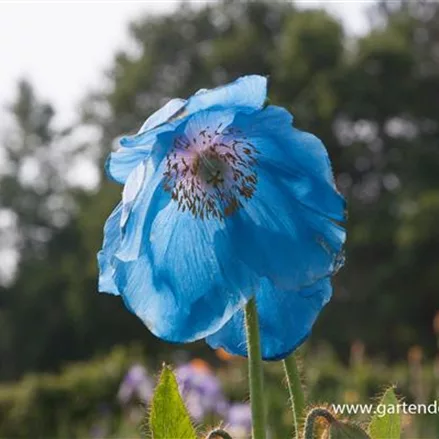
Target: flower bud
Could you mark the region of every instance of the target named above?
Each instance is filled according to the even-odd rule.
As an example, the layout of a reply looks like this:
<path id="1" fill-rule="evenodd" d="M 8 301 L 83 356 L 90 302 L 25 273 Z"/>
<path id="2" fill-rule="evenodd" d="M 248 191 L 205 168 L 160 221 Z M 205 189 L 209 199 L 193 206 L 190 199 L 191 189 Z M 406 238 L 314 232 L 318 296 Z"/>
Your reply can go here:
<path id="1" fill-rule="evenodd" d="M 228 433 L 227 431 L 220 429 L 216 429 L 212 431 L 211 431 L 206 438 L 207 439 L 232 439 L 232 438 Z"/>
<path id="2" fill-rule="evenodd" d="M 315 433 L 316 427 L 321 427 L 323 421 L 325 426 L 321 438 L 324 439 L 370 439 L 369 435 L 360 427 L 358 425 L 345 421 L 341 421 L 337 420 L 332 412 L 325 407 L 314 407 L 308 414 L 305 422 L 304 439 L 313 439 Z"/>

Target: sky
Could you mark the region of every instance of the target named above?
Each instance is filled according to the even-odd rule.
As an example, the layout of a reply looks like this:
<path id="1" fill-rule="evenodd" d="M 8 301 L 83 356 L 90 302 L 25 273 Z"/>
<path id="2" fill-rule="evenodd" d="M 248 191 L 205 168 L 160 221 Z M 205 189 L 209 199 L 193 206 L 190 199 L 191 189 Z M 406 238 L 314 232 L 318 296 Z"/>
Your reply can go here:
<path id="1" fill-rule="evenodd" d="M 127 27 L 129 22 L 143 15 L 169 12 L 178 7 L 179 0 L 121 1 L 117 2 L 95 1 L 70 1 L 62 0 L 46 2 L 13 0 L 9 2 L 0 0 L 0 115 L 13 99 L 17 80 L 23 77 L 30 79 L 36 89 L 38 96 L 51 102 L 57 111 L 57 124 L 62 126 L 74 122 L 76 111 L 81 100 L 88 92 L 99 87 L 105 69 L 111 65 L 112 58 L 116 50 L 130 45 Z M 317 7 L 321 5 L 342 19 L 347 31 L 352 34 L 361 34 L 367 30 L 368 22 L 365 10 L 374 1 L 370 0 L 320 1 L 295 1 L 302 7 Z M 207 1 L 190 1 L 199 5 Z M 0 116 L 0 131 L 3 129 Z"/>

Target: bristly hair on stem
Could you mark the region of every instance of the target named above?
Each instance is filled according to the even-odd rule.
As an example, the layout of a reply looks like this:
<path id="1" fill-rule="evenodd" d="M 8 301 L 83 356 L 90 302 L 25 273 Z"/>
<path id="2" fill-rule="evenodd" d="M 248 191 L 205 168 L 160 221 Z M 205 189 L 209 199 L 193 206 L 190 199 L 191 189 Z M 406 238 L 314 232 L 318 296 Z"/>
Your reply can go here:
<path id="1" fill-rule="evenodd" d="M 283 364 L 289 392 L 291 406 L 293 414 L 294 430 L 295 438 L 299 438 L 299 434 L 303 424 L 305 413 L 305 399 L 301 381 L 299 369 L 297 365 L 295 354 L 293 354 L 283 360 Z"/>
<path id="2" fill-rule="evenodd" d="M 263 388 L 263 365 L 262 361 L 260 339 L 258 317 L 255 297 L 247 302 L 245 309 L 245 320 L 247 340 L 248 360 L 250 397 L 252 416 L 252 439 L 265 439 L 266 435 L 266 422 L 265 399 Z"/>

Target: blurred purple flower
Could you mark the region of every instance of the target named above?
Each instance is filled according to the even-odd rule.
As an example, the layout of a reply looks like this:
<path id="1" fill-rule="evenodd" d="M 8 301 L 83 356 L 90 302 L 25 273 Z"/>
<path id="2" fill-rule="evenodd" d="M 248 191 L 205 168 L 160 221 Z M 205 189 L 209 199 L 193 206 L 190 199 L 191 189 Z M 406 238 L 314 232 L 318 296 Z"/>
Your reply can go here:
<path id="1" fill-rule="evenodd" d="M 93 439 L 98 439 L 105 438 L 108 434 L 108 430 L 102 425 L 98 424 L 94 424 L 91 428 L 89 432 L 90 437 Z"/>
<path id="2" fill-rule="evenodd" d="M 234 437 L 244 437 L 248 436 L 251 432 L 252 426 L 251 409 L 249 404 L 243 403 L 236 403 L 229 406 L 228 412 L 226 417 L 226 421 L 227 429 Z"/>
<path id="3" fill-rule="evenodd" d="M 89 436 L 93 439 L 100 439 L 108 437 L 109 431 L 109 425 L 112 414 L 110 407 L 107 403 L 100 403 L 97 408 L 97 415 L 95 420 L 89 431 Z"/>
<path id="4" fill-rule="evenodd" d="M 153 384 L 147 373 L 146 369 L 141 364 L 135 364 L 130 368 L 122 381 L 121 385 L 120 385 L 117 397 L 122 404 L 127 404 L 134 399 L 140 400 L 146 403 L 151 399 L 153 392 Z"/>
<path id="5" fill-rule="evenodd" d="M 206 415 L 212 413 L 224 415 L 227 409 L 227 404 L 222 389 L 220 381 L 213 373 L 207 363 L 202 360 L 197 359 L 178 367 L 175 371 L 181 394 L 185 402 L 190 415 L 197 421 L 201 421 Z"/>

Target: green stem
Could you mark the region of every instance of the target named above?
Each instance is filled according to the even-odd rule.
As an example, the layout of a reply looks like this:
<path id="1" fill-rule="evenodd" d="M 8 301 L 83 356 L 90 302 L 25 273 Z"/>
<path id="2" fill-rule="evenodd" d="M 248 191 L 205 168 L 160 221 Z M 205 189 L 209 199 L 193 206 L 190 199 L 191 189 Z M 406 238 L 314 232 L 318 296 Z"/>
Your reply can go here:
<path id="1" fill-rule="evenodd" d="M 293 414 L 295 437 L 298 439 L 305 412 L 305 400 L 300 378 L 300 375 L 294 354 L 293 354 L 283 360 L 283 364 L 287 381 Z"/>
<path id="2" fill-rule="evenodd" d="M 265 439 L 266 429 L 265 406 L 264 407 L 265 397 L 263 390 L 263 373 L 261 353 L 260 338 L 258 322 L 258 317 L 255 298 L 251 298 L 248 302 L 245 308 L 245 315 L 247 342 L 249 373 L 249 380 L 252 417 L 252 435 L 253 439 Z"/>

